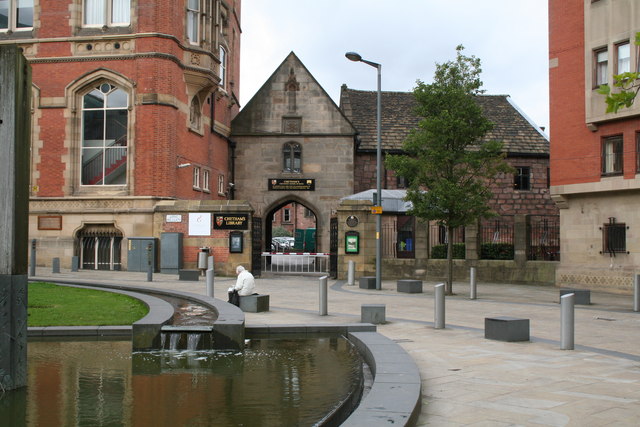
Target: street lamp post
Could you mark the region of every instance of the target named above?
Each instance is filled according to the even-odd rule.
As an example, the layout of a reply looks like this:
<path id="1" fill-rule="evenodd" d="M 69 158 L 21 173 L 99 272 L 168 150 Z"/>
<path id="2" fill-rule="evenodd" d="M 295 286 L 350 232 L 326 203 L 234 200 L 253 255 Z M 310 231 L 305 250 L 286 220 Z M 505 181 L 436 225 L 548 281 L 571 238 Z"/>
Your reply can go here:
<path id="1" fill-rule="evenodd" d="M 377 154 L 376 177 L 376 199 L 374 205 L 379 207 L 378 212 L 380 212 L 382 205 L 381 172 L 382 172 L 381 137 L 381 64 L 363 59 L 360 54 L 353 52 L 348 52 L 344 55 L 350 60 L 356 62 L 362 62 L 377 69 L 377 112 L 376 116 L 377 124 Z M 382 217 L 381 213 L 376 213 L 376 289 L 381 291 L 381 233 Z"/>

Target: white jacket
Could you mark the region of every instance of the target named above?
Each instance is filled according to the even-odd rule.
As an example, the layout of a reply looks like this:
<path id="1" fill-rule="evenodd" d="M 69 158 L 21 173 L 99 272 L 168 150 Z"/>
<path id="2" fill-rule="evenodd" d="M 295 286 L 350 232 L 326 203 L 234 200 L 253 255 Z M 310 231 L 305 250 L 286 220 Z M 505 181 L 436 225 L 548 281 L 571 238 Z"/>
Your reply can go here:
<path id="1" fill-rule="evenodd" d="M 236 284 L 234 289 L 237 290 L 239 295 L 242 296 L 252 295 L 254 292 L 255 284 L 255 280 L 253 275 L 249 271 L 245 270 L 238 275 Z"/>

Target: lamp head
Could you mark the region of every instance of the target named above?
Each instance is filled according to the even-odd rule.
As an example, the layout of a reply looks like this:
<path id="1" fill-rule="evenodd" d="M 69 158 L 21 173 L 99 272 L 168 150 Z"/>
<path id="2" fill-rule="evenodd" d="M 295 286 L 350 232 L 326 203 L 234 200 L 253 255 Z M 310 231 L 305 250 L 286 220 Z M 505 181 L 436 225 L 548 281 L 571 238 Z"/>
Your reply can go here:
<path id="1" fill-rule="evenodd" d="M 352 61 L 357 62 L 363 61 L 361 55 L 355 52 L 348 52 L 346 53 L 345 54 L 346 58 L 347 58 Z"/>

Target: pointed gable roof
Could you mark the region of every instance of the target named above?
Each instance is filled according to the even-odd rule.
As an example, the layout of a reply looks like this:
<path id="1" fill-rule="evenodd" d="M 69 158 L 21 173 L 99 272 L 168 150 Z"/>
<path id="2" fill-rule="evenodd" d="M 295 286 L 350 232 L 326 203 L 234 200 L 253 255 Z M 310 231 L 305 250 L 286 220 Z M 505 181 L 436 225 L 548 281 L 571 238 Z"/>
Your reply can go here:
<path id="1" fill-rule="evenodd" d="M 291 52 L 239 113 L 232 122 L 232 135 L 278 135 L 282 134 L 317 135 L 355 135 L 355 129 L 349 120 L 295 54 Z M 294 123 L 291 129 L 287 128 L 286 123 Z M 296 131 L 296 122 L 301 123 Z"/>
<path id="2" fill-rule="evenodd" d="M 494 128 L 486 136 L 486 140 L 498 140 L 503 142 L 505 152 L 510 155 L 531 155 L 547 157 L 549 153 L 549 141 L 539 128 L 530 122 L 512 101 L 508 95 L 479 95 L 477 100 L 485 116 L 494 124 Z M 403 142 L 411 131 L 417 127 L 420 119 L 414 112 L 417 103 L 412 92 L 382 92 L 381 131 L 381 146 L 384 151 L 401 151 Z M 376 102 L 377 92 L 350 89 L 343 85 L 341 92 L 341 107 L 358 131 L 360 136 L 359 150 L 364 151 L 376 150 L 377 143 L 376 114 Z"/>

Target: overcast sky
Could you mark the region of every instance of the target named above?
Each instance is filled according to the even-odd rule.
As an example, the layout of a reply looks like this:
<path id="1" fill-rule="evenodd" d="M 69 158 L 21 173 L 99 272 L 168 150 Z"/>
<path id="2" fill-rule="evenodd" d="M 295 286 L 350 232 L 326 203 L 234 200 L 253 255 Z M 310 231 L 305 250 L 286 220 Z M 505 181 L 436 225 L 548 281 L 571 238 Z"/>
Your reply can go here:
<path id="1" fill-rule="evenodd" d="M 487 94 L 509 94 L 515 103 L 538 126 L 548 127 L 548 33 L 547 0 L 397 0 L 393 1 L 373 0 L 242 0 L 241 78 L 240 85 L 241 107 L 246 104 L 291 51 L 295 53 L 338 105 L 341 84 L 360 90 L 376 90 L 376 68 L 347 60 L 344 55 L 346 51 L 357 51 L 365 59 L 382 64 L 382 91 L 411 91 L 418 79 L 430 84 L 436 64 L 455 59 L 455 46 L 464 44 L 466 55 L 479 57 L 482 62 L 482 80 Z"/>

